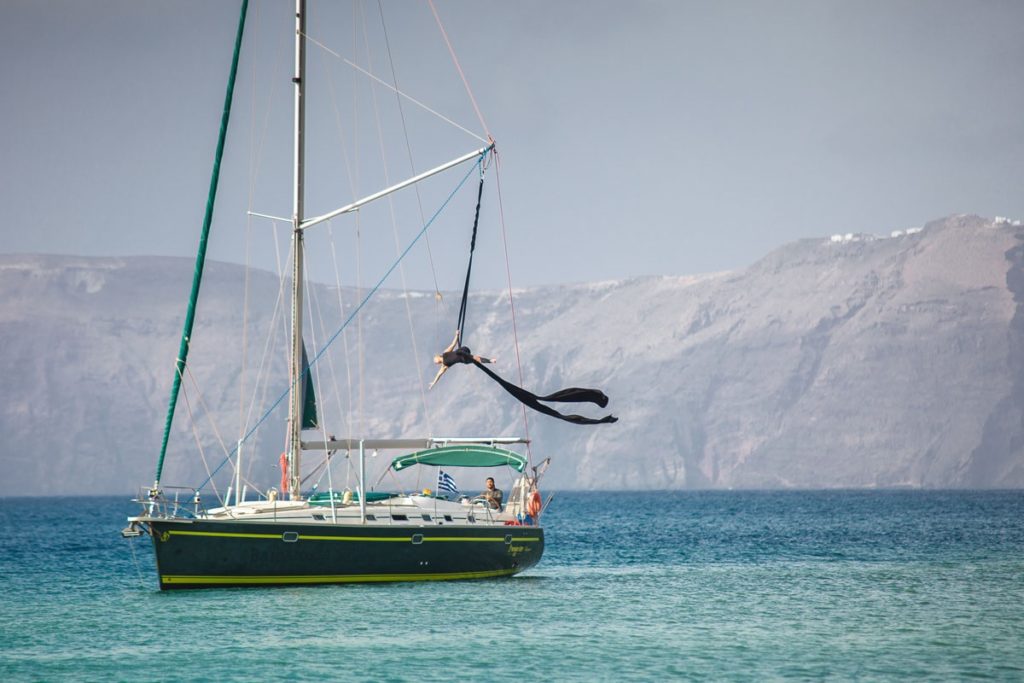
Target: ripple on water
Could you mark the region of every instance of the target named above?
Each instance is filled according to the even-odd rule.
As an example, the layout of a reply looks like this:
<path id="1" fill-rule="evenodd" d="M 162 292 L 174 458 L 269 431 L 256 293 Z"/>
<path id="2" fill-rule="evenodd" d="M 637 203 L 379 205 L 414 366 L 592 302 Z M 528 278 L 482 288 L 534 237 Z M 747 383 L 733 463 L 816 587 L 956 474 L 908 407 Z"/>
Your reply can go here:
<path id="1" fill-rule="evenodd" d="M 141 538 L 133 546 L 116 536 L 130 508 L 117 499 L 0 500 L 0 669 L 14 679 L 237 679 L 285 675 L 295 679 L 352 678 L 358 680 L 477 680 L 483 671 L 541 679 L 648 680 L 655 678 L 853 678 L 956 679 L 979 676 L 1019 680 L 1024 669 L 1024 493 L 814 492 L 810 493 L 560 494 L 547 520 L 548 551 L 542 564 L 524 576 L 498 581 L 263 589 L 231 589 L 173 593 L 156 592 L 152 554 Z"/>

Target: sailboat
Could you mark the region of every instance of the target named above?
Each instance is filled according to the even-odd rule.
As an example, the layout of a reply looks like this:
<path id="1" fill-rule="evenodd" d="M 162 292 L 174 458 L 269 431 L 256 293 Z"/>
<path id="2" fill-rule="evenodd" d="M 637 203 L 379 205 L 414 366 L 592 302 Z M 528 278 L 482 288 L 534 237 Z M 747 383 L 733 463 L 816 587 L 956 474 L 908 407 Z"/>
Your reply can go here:
<path id="1" fill-rule="evenodd" d="M 199 488 L 182 493 L 162 481 L 163 462 L 180 383 L 186 365 L 220 160 L 245 21 L 246 3 L 242 5 L 214 173 L 175 375 L 155 481 L 137 497 L 141 512 L 129 518 L 124 537 L 150 536 L 154 549 L 160 589 L 470 579 L 509 577 L 535 566 L 544 553 L 543 504 L 537 485 L 545 466 L 531 467 L 528 456 L 514 450 L 529 443 L 521 436 L 452 437 L 422 436 L 326 438 L 304 441 L 302 427 L 310 422 L 314 407 L 303 341 L 304 232 L 310 227 L 347 213 L 458 165 L 481 165 L 494 150 L 492 143 L 328 213 L 308 218 L 304 212 L 306 2 L 295 0 L 294 143 L 290 328 L 287 446 L 282 456 L 281 488 L 262 491 L 253 499 L 242 482 L 242 442 L 233 453 L 234 485 L 216 507 L 206 507 Z M 452 491 L 423 489 L 412 493 L 375 491 L 368 483 L 367 453 L 391 453 L 388 469 L 396 473 L 413 467 L 438 468 L 439 485 L 446 475 L 441 468 L 508 467 L 517 474 L 507 501 L 455 495 Z M 353 490 L 314 492 L 302 491 L 302 453 L 343 451 L 357 454 L 358 482 Z"/>

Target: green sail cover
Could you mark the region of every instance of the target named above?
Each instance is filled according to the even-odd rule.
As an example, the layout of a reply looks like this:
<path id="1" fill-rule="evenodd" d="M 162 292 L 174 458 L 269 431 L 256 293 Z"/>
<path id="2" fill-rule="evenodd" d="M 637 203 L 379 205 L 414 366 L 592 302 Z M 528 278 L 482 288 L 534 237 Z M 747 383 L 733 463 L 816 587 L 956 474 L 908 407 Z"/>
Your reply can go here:
<path id="1" fill-rule="evenodd" d="M 416 464 L 457 467 L 481 467 L 510 466 L 520 472 L 524 470 L 527 462 L 526 457 L 518 453 L 495 447 L 477 444 L 458 445 L 427 449 L 404 455 L 394 459 L 391 466 L 396 472 Z"/>
<path id="2" fill-rule="evenodd" d="M 161 480 L 163 466 L 183 375 L 185 371 L 205 262 L 209 234 L 211 226 L 219 180 L 220 168 L 225 145 L 233 98 L 233 93 L 246 17 L 248 0 L 242 0 L 234 47 L 222 114 L 217 144 L 193 276 L 193 280 L 178 354 L 175 364 L 175 370 L 155 476 L 154 488 L 158 488 Z"/>
<path id="3" fill-rule="evenodd" d="M 319 427 L 314 386 L 306 352 L 304 344 L 302 350 L 302 360 L 304 393 L 302 417 L 302 429 L 314 429 Z"/>

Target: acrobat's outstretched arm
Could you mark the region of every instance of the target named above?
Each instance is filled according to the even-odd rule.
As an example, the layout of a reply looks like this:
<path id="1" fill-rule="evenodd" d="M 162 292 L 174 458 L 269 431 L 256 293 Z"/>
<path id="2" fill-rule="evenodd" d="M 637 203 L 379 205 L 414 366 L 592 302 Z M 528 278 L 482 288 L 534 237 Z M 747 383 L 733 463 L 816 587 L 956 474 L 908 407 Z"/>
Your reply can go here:
<path id="1" fill-rule="evenodd" d="M 447 370 L 448 366 L 442 364 L 435 377 L 429 385 L 428 390 L 432 388 L 438 381 Z"/>
<path id="2" fill-rule="evenodd" d="M 460 339 L 460 333 L 457 329 L 452 341 L 446 349 L 440 354 L 434 355 L 434 363 L 441 365 L 435 377 L 429 385 L 428 389 L 432 388 L 446 371 L 449 367 L 444 362 L 444 355 L 452 352 L 459 347 Z"/>

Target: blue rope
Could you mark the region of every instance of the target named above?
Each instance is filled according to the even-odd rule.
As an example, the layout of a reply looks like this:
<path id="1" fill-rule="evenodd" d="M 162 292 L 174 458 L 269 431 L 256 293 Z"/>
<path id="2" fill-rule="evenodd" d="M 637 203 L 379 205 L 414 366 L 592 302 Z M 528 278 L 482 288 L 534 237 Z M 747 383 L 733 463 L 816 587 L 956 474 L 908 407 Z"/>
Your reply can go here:
<path id="1" fill-rule="evenodd" d="M 327 341 L 321 349 L 308 363 L 306 371 L 308 373 L 329 347 L 355 318 L 359 312 L 374 295 L 446 207 L 473 173 L 474 170 L 479 169 L 489 150 L 484 151 L 446 199 L 404 250 L 396 259 L 372 289 L 351 313 L 341 326 Z M 300 378 L 296 378 L 293 382 L 244 436 L 241 440 L 243 444 L 276 409 L 288 395 Z M 203 489 L 222 468 L 236 454 L 239 444 L 236 444 L 232 450 L 201 484 L 196 488 L 197 492 Z"/>

